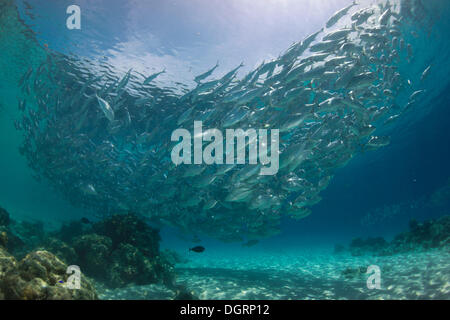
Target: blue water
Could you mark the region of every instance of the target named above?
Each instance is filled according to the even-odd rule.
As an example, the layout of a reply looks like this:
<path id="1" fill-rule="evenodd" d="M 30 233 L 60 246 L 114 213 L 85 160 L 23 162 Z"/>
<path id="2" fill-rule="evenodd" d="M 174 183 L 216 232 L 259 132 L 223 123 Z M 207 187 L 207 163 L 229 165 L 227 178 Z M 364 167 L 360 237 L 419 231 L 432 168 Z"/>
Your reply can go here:
<path id="1" fill-rule="evenodd" d="M 129 69 L 146 75 L 167 69 L 153 84 L 161 88 L 191 89 L 195 87 L 193 78 L 209 69 L 219 61 L 220 65 L 213 77 L 218 79 L 241 63 L 246 64 L 238 73 L 240 79 L 264 62 L 276 58 L 293 43 L 320 29 L 334 12 L 352 3 L 348 0 L 292 0 L 259 2 L 234 0 L 226 1 L 154 1 L 138 2 L 126 0 L 102 1 L 75 1 L 82 11 L 82 30 L 68 30 L 65 25 L 67 16 L 64 11 L 73 1 L 50 2 L 42 0 L 17 1 L 3 1 L 9 7 L 17 8 L 20 21 L 11 16 L 9 29 L 18 33 L 0 34 L 0 74 L 3 80 L 0 84 L 0 207 L 6 208 L 15 219 L 44 221 L 48 229 L 55 229 L 64 221 L 76 220 L 86 216 L 95 219 L 91 209 L 75 206 L 47 180 L 37 181 L 32 170 L 18 150 L 23 137 L 14 127 L 14 120 L 22 118 L 17 108 L 18 99 L 23 94 L 16 83 L 30 65 L 36 68 L 49 52 L 100 62 L 105 61 L 115 68 L 114 72 L 122 77 Z M 412 80 L 419 78 L 425 67 L 431 64 L 431 72 L 426 80 L 413 86 L 415 90 L 426 89 L 426 96 L 396 123 L 376 132 L 391 136 L 391 144 L 378 150 L 360 152 L 345 166 L 337 169 L 328 187 L 320 193 L 322 200 L 311 207 L 312 214 L 298 221 L 282 217 L 279 234 L 263 239 L 255 247 L 243 248 L 240 243 L 225 243 L 210 236 L 200 235 L 201 243 L 212 256 L 238 256 L 245 263 L 251 254 L 321 250 L 329 253 L 336 244 L 347 244 L 355 237 L 382 236 L 389 240 L 400 232 L 407 230 L 411 219 L 422 221 L 438 218 L 450 213 L 450 199 L 441 199 L 442 204 L 432 204 L 430 199 L 437 191 L 450 183 L 450 98 L 447 93 L 450 89 L 449 74 L 450 43 L 448 38 L 450 5 L 447 1 L 433 0 L 426 3 L 433 26 L 417 26 L 418 39 L 410 35 L 408 41 L 415 43 L 413 64 L 400 63 L 399 72 Z M 185 253 L 192 244 L 192 236 L 187 229 L 180 235 L 179 229 L 162 224 L 161 229 L 162 247 Z M 24 36 L 20 30 L 33 30 L 35 34 Z M 386 216 L 379 216 L 380 208 L 388 208 Z M 366 218 L 375 211 L 375 217 Z M 362 5 L 373 2 L 361 1 Z M 393 212 L 395 206 L 401 208 Z"/>

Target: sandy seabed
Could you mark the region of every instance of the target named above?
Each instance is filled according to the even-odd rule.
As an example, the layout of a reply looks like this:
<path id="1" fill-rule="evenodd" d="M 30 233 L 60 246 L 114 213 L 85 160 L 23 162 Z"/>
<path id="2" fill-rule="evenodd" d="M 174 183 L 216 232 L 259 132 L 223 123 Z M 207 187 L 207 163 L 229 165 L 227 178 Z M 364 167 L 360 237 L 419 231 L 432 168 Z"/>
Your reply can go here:
<path id="1" fill-rule="evenodd" d="M 201 299 L 281 299 L 285 300 L 352 299 L 450 299 L 450 252 L 446 250 L 432 250 L 423 252 L 413 252 L 381 257 L 366 256 L 354 257 L 348 254 L 299 253 L 259 254 L 235 257 L 205 254 L 190 262 L 177 267 L 177 283 L 183 284 L 192 291 Z M 99 287 L 100 299 L 172 299 L 175 293 L 161 285 L 150 285 L 148 286 L 132 286 L 125 288 L 112 290 Z M 370 264 L 380 266 L 381 276 L 381 289 L 368 289 L 367 284 L 368 275 L 364 272 Z"/>

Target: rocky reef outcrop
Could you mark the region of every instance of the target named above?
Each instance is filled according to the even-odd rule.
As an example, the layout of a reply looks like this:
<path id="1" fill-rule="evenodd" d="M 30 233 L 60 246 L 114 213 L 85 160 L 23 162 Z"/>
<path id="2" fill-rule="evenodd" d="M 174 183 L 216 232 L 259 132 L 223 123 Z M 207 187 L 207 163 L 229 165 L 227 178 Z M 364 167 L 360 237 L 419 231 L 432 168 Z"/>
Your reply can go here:
<path id="1" fill-rule="evenodd" d="M 387 241 L 380 237 L 363 239 L 359 238 L 353 239 L 347 249 L 340 245 L 336 245 L 335 249 L 335 253 L 340 253 L 346 251 L 350 252 L 354 256 L 359 256 L 368 254 L 378 256 L 382 256 L 413 251 L 417 251 L 440 248 L 444 249 L 450 249 L 450 216 L 444 216 L 438 219 L 419 222 L 415 220 L 411 220 L 409 226 L 409 230 L 401 233 L 394 237 L 392 241 Z"/>
<path id="2" fill-rule="evenodd" d="M 98 298 L 95 288 L 85 276 L 81 274 L 80 284 L 80 288 L 74 289 L 67 287 L 66 283 L 70 275 L 66 272 L 68 266 L 51 253 L 46 251 L 35 251 L 28 254 L 19 262 L 4 249 L 0 248 L 0 299 L 25 300 L 92 300 Z"/>
<path id="3" fill-rule="evenodd" d="M 130 284 L 145 284 L 162 283 L 168 286 L 173 286 L 175 279 L 173 264 L 169 256 L 159 250 L 159 244 L 160 240 L 159 231 L 151 227 L 135 214 L 130 213 L 123 215 L 113 215 L 103 220 L 92 224 L 88 227 L 82 228 L 76 224 L 72 223 L 71 228 L 63 227 L 67 231 L 71 229 L 72 238 L 67 239 L 69 246 L 73 247 L 76 253 L 76 263 L 89 275 L 102 282 L 111 288 L 123 287 Z M 64 258 L 68 258 L 66 253 Z"/>
<path id="4" fill-rule="evenodd" d="M 13 254 L 16 258 L 21 259 L 44 242 L 46 236 L 42 222 L 18 221 L 10 219 L 10 223 L 7 227 L 3 227 L 3 231 L 5 232 L 7 240 L 6 247 L 9 252 Z"/>
<path id="5" fill-rule="evenodd" d="M 397 252 L 404 252 L 416 249 L 447 248 L 450 248 L 450 216 L 444 216 L 435 220 L 425 221 L 421 223 L 415 220 L 411 220 L 409 226 L 409 231 L 397 235 L 391 243 L 391 247 Z"/>
<path id="6" fill-rule="evenodd" d="M 0 242 L 6 261 L 12 259 L 17 266 L 15 275 L 9 274 L 5 281 L 7 287 L 15 277 L 19 285 L 23 275 L 24 261 L 29 261 L 30 257 L 29 252 L 40 252 L 39 256 L 31 255 L 37 261 L 40 256 L 47 258 L 47 264 L 62 270 L 62 265 L 78 265 L 83 273 L 110 288 L 117 288 L 132 285 L 162 284 L 175 289 L 175 279 L 174 264 L 178 261 L 175 253 L 166 250 L 160 251 L 159 246 L 160 240 L 159 231 L 145 223 L 143 219 L 132 213 L 110 216 L 102 220 L 92 223 L 88 221 L 73 221 L 63 225 L 58 231 L 46 232 L 40 222 L 19 222 L 12 220 L 6 210 L 0 210 Z M 45 298 L 48 292 L 36 291 L 38 287 L 34 287 L 32 296 L 38 299 Z M 48 277 L 44 279 L 37 277 L 44 281 L 46 287 L 52 286 L 54 281 Z M 67 298 L 67 293 L 57 292 L 63 298 Z M 37 284 L 40 280 L 26 279 Z M 46 255 L 51 253 L 55 260 Z M 14 294 L 8 290 L 8 297 Z M 5 264 L 4 269 L 11 264 Z M 14 297 L 20 297 L 19 292 Z M 84 294 L 80 298 L 87 298 Z"/>
<path id="7" fill-rule="evenodd" d="M 356 238 L 351 241 L 349 248 L 350 253 L 354 256 L 360 256 L 366 254 L 379 255 L 383 255 L 389 247 L 389 243 L 385 239 L 381 237 L 370 237 L 366 239 Z"/>
<path id="8" fill-rule="evenodd" d="M 112 251 L 112 240 L 108 237 L 96 234 L 87 234 L 75 238 L 71 243 L 72 244 L 76 254 L 74 258 L 77 264 L 89 274 L 97 278 L 103 278 L 105 271 L 108 267 L 109 261 Z"/>

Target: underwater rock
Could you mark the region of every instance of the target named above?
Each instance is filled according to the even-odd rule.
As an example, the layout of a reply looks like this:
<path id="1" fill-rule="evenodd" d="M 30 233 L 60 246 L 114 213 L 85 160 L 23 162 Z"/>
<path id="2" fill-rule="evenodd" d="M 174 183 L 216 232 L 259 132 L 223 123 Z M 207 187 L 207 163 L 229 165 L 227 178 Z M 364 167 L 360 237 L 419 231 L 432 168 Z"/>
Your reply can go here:
<path id="1" fill-rule="evenodd" d="M 140 285 L 162 283 L 169 287 L 172 287 L 175 281 L 175 276 L 172 264 L 162 255 L 151 257 L 146 256 L 141 250 L 129 244 L 120 244 L 118 248 L 112 252 L 107 273 L 106 285 L 113 288 L 123 287 L 131 283 Z"/>
<path id="2" fill-rule="evenodd" d="M 0 207 L 0 226 L 8 226 L 10 222 L 10 220 L 9 213 L 4 209 Z"/>
<path id="3" fill-rule="evenodd" d="M 2 226 L 0 228 L 0 247 L 5 247 L 6 249 L 8 242 L 8 229 Z"/>
<path id="4" fill-rule="evenodd" d="M 110 268 L 108 268 L 107 284 L 112 287 L 122 287 L 130 283 L 143 284 L 155 283 L 158 280 L 154 264 L 147 258 L 135 247 L 129 244 L 120 244 L 118 249 L 113 252 L 111 256 Z"/>
<path id="5" fill-rule="evenodd" d="M 23 221 L 19 221 L 21 222 L 13 223 L 15 224 L 11 227 L 17 235 L 19 235 L 21 238 L 28 239 L 31 243 L 32 241 L 37 242 L 43 239 L 45 234 L 44 229 L 43 223 L 39 221 L 35 222 Z"/>
<path id="6" fill-rule="evenodd" d="M 363 239 L 359 238 L 353 239 L 348 248 L 352 256 L 359 256 L 367 254 L 378 256 L 393 255 L 393 254 L 424 250 L 436 248 L 450 248 L 450 216 L 444 216 L 438 219 L 425 221 L 421 223 L 414 219 L 410 221 L 408 231 L 399 233 L 390 243 L 380 237 Z"/>
<path id="7" fill-rule="evenodd" d="M 73 245 L 75 250 L 78 255 L 78 262 L 82 270 L 83 270 L 88 274 L 94 277 L 105 278 L 105 269 L 107 269 L 109 264 L 109 258 L 112 248 L 112 240 L 108 237 L 96 234 L 87 234 L 74 239 Z"/>
<path id="8" fill-rule="evenodd" d="M 136 215 L 132 213 L 122 215 L 116 214 L 94 224 L 93 229 L 95 233 L 107 236 L 111 238 L 113 242 L 113 247 L 116 248 L 121 244 L 126 243 L 130 244 L 138 248 L 147 256 L 152 257 L 158 255 L 159 251 L 159 244 L 160 238 L 158 230 L 152 228 Z"/>
<path id="9" fill-rule="evenodd" d="M 58 238 L 67 243 L 72 243 L 73 239 L 82 235 L 85 234 L 85 229 L 83 228 L 83 224 L 79 221 L 72 221 L 71 223 L 65 224 L 62 225 L 60 230 L 54 236 Z"/>
<path id="10" fill-rule="evenodd" d="M 1 284 L 6 273 L 15 268 L 17 262 L 16 261 L 14 257 L 12 256 L 2 248 L 0 246 L 0 283 Z M 0 300 L 4 300 L 5 296 L 2 289 L 0 285 Z"/>
<path id="11" fill-rule="evenodd" d="M 411 219 L 409 223 L 409 227 L 411 231 L 413 231 L 419 227 L 420 226 L 419 222 L 415 219 Z"/>
<path id="12" fill-rule="evenodd" d="M 340 273 L 344 278 L 349 280 L 353 279 L 357 279 L 361 277 L 365 274 L 366 274 L 367 267 L 361 266 L 356 268 L 348 267 Z"/>
<path id="13" fill-rule="evenodd" d="M 25 245 L 24 241 L 21 239 L 8 229 L 6 232 L 7 238 L 7 243 L 6 247 L 8 251 L 9 252 L 15 254 L 13 253 L 18 253 L 16 256 L 24 255 L 24 251 Z"/>
<path id="14" fill-rule="evenodd" d="M 369 253 L 369 254 L 378 255 L 382 254 L 386 250 L 388 246 L 388 242 L 384 239 L 380 237 L 372 238 L 363 239 L 359 238 L 353 239 L 349 247 L 349 250 L 352 256 L 360 256 Z"/>
<path id="15" fill-rule="evenodd" d="M 5 273 L 14 268 L 16 264 L 16 261 L 14 257 L 8 253 L 5 249 L 1 248 L 0 249 L 0 283 Z"/>
<path id="16" fill-rule="evenodd" d="M 66 288 L 60 281 L 66 282 L 69 276 L 66 272 L 67 266 L 54 255 L 46 251 L 36 251 L 29 254 L 17 264 L 10 263 L 10 267 L 0 280 L 0 291 L 5 299 L 36 300 L 88 300 L 97 299 L 97 294 L 94 287 L 91 284 L 82 274 L 81 279 L 81 288 L 76 290 Z"/>
<path id="17" fill-rule="evenodd" d="M 426 221 L 421 223 L 414 221 L 410 221 L 410 230 L 397 235 L 391 243 L 392 250 L 395 252 L 404 252 L 414 250 L 420 250 L 434 248 L 441 248 L 449 246 L 450 242 L 450 216 L 444 216 L 438 219 Z"/>
<path id="18" fill-rule="evenodd" d="M 155 268 L 158 279 L 164 284 L 169 287 L 173 287 L 175 283 L 175 276 L 174 267 L 171 263 L 165 256 L 166 255 L 161 254 L 161 255 L 155 257 Z"/>
<path id="19" fill-rule="evenodd" d="M 184 286 L 180 285 L 179 284 L 176 288 L 176 296 L 175 294 L 174 300 L 199 300 L 199 299 L 195 294 L 195 293 Z"/>
<path id="20" fill-rule="evenodd" d="M 101 221 L 95 223 L 91 229 L 92 233 L 79 236 L 73 239 L 72 244 L 78 256 L 78 263 L 83 271 L 112 288 L 123 287 L 130 284 L 137 284 L 142 285 L 146 284 L 163 283 L 171 286 L 174 282 L 174 275 L 172 257 L 166 257 L 164 253 L 159 252 L 159 246 L 160 238 L 158 230 L 152 228 L 148 225 L 135 214 L 130 213 L 123 215 L 113 215 Z"/>
<path id="21" fill-rule="evenodd" d="M 135 214 L 130 213 L 123 215 L 114 215 L 93 224 L 83 224 L 78 221 L 68 223 L 63 225 L 59 231 L 45 233 L 42 223 L 19 222 L 11 221 L 9 227 L 0 226 L 0 246 L 4 246 L 18 261 L 31 251 L 44 250 L 50 252 L 64 263 L 78 265 L 83 272 L 108 286 L 112 288 L 123 287 L 132 284 L 142 285 L 162 283 L 171 288 L 175 282 L 174 264 L 180 262 L 181 258 L 176 253 L 167 251 L 159 252 L 159 246 L 160 238 L 159 231 L 151 227 Z"/>
<path id="22" fill-rule="evenodd" d="M 40 242 L 44 235 L 43 226 L 41 223 L 17 222 L 11 219 L 8 212 L 4 209 L 0 207 L 0 246 L 4 247 L 11 253 L 17 257 L 22 257 Z"/>
<path id="23" fill-rule="evenodd" d="M 17 222 L 12 220 L 9 228 L 8 239 L 8 251 L 12 254 L 18 259 L 22 258 L 29 252 L 34 250 L 40 246 L 43 242 L 46 236 L 42 222 L 35 222 L 23 221 Z"/>
<path id="24" fill-rule="evenodd" d="M 51 252 L 61 260 L 66 263 L 70 265 L 75 264 L 78 260 L 78 256 L 74 248 L 70 246 L 66 243 L 56 238 L 50 237 L 44 242 L 43 248 L 47 251 Z"/>

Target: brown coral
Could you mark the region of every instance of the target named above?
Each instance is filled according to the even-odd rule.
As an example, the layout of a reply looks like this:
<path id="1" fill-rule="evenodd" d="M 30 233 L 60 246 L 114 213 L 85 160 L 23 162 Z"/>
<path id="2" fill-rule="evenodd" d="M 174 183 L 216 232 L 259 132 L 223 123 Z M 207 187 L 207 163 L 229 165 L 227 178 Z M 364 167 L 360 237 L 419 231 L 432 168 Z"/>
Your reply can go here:
<path id="1" fill-rule="evenodd" d="M 0 292 L 3 292 L 3 298 L 8 299 L 33 300 L 88 300 L 97 299 L 97 295 L 95 289 L 83 275 L 81 277 L 81 289 L 70 289 L 64 284 L 67 280 L 69 276 L 66 272 L 67 266 L 55 256 L 49 252 L 45 251 L 35 251 L 27 255 L 23 260 L 18 263 L 10 263 L 7 270 L 0 279 Z"/>

